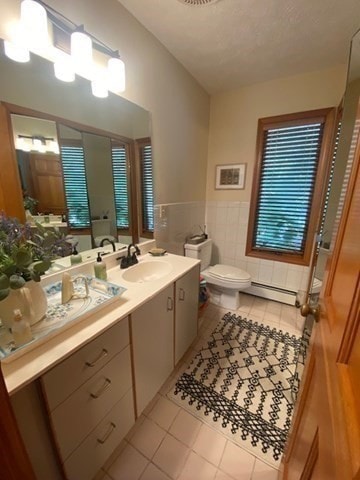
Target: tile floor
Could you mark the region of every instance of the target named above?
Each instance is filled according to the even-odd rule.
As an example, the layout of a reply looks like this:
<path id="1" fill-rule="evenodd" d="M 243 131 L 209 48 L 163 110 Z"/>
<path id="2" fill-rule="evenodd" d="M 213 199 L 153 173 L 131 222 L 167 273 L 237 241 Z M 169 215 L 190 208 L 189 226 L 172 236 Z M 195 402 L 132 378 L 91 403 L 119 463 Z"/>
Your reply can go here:
<path id="1" fill-rule="evenodd" d="M 213 305 L 209 305 L 202 318 L 198 337 L 176 370 L 164 385 L 155 398 L 142 414 L 115 453 L 103 467 L 96 480 L 276 480 L 278 472 L 202 422 L 165 397 L 173 381 L 187 366 L 190 360 L 220 319 L 227 311 Z M 235 313 L 296 334 L 302 334 L 304 321 L 298 310 L 294 307 L 262 299 L 241 293 L 241 308 Z"/>

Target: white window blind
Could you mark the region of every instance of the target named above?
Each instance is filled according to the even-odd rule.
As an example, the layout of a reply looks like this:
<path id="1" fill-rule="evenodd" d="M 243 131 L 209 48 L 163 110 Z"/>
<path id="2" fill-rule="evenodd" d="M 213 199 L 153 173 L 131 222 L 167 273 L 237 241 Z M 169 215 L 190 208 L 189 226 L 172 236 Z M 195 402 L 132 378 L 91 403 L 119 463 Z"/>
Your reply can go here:
<path id="1" fill-rule="evenodd" d="M 118 229 L 125 229 L 129 228 L 129 211 L 128 190 L 127 167 L 127 158 L 125 146 L 112 146 L 112 155 L 113 177 L 115 197 L 116 223 Z"/>
<path id="2" fill-rule="evenodd" d="M 82 146 L 66 145 L 60 145 L 61 158 L 64 180 L 64 184 L 67 208 L 67 218 L 70 229 L 81 229 L 90 227 L 90 215 L 87 189 L 86 176 L 84 153 Z"/>
<path id="3" fill-rule="evenodd" d="M 143 231 L 152 232 L 154 231 L 154 214 L 153 191 L 153 179 L 152 156 L 152 149 L 151 145 L 146 145 L 141 148 L 141 160 L 142 204 L 142 223 Z"/>
<path id="4" fill-rule="evenodd" d="M 264 133 L 260 180 L 258 193 L 254 235 L 252 249 L 257 250 L 290 254 L 300 254 L 304 252 L 306 236 L 312 201 L 322 139 L 324 124 L 320 122 L 300 125 L 298 121 L 296 125 L 276 128 L 268 128 Z"/>

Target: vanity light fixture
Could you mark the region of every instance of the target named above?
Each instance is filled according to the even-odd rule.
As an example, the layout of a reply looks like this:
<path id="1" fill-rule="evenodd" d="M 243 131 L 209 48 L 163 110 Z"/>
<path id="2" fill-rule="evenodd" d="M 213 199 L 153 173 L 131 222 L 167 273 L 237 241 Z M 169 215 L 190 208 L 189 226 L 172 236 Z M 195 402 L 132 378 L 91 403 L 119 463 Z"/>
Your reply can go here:
<path id="1" fill-rule="evenodd" d="M 124 92 L 125 88 L 125 64 L 120 58 L 118 51 L 111 49 L 85 30 L 83 25 L 79 26 L 40 0 L 23 0 L 21 4 L 21 15 L 18 27 L 19 32 L 12 42 L 4 41 L 5 54 L 11 59 L 20 62 L 25 62 L 30 60 L 29 50 L 41 54 L 42 48 L 50 45 L 48 31 L 48 22 L 51 22 L 53 39 L 51 49 L 47 48 L 47 57 L 51 56 L 54 63 L 54 71 L 56 78 L 66 82 L 75 80 L 75 72 L 91 81 L 93 95 L 103 98 L 108 96 L 108 88 L 116 93 Z M 103 66 L 100 74 L 93 61 L 93 49 L 108 57 L 107 66 Z M 61 32 L 62 37 L 66 39 L 61 45 L 56 42 L 56 32 Z"/>
<path id="2" fill-rule="evenodd" d="M 51 152 L 57 154 L 59 153 L 59 146 L 53 137 L 46 137 L 39 135 L 26 135 L 18 134 L 16 140 L 16 149 L 28 152 L 31 151 L 37 151 L 41 153 Z"/>

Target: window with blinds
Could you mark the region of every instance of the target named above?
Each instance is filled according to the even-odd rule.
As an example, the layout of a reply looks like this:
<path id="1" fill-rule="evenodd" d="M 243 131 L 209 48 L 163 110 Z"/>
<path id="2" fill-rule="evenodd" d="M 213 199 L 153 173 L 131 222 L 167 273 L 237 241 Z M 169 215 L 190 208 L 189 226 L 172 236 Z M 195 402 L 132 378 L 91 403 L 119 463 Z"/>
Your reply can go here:
<path id="1" fill-rule="evenodd" d="M 309 225 L 316 220 L 313 210 L 315 194 L 316 183 L 321 157 L 326 118 L 326 114 L 312 117 L 309 111 L 309 117 L 303 114 L 263 119 L 259 120 L 258 143 L 258 163 L 255 175 L 248 235 L 247 254 L 264 258 L 279 260 L 282 255 L 290 262 L 289 258 L 297 258 L 294 263 L 302 263 L 297 260 L 305 257 L 305 249 L 309 249 Z"/>
<path id="2" fill-rule="evenodd" d="M 146 232 L 154 232 L 154 214 L 153 191 L 153 180 L 152 157 L 152 148 L 150 144 L 142 146 L 140 149 L 141 163 L 141 181 L 142 203 L 142 230 Z"/>
<path id="3" fill-rule="evenodd" d="M 115 198 L 116 224 L 118 229 L 129 229 L 129 211 L 128 188 L 127 163 L 127 152 L 125 146 L 116 146 L 112 145 L 112 157 L 113 177 Z"/>
<path id="4" fill-rule="evenodd" d="M 81 229 L 90 227 L 90 215 L 86 177 L 84 151 L 82 146 L 70 145 L 61 145 L 60 150 L 64 181 L 64 185 L 67 208 L 67 218 L 68 224 L 71 229 Z"/>

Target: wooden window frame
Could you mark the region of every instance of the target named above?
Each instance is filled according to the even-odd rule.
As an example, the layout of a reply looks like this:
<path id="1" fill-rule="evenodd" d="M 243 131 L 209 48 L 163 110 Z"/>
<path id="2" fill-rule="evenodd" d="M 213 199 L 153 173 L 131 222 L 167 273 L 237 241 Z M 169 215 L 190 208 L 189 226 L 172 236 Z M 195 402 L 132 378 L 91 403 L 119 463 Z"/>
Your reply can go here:
<path id="1" fill-rule="evenodd" d="M 328 108 L 282 115 L 258 119 L 258 125 L 256 151 L 256 160 L 253 177 L 246 248 L 246 256 L 300 265 L 309 265 L 311 257 L 315 235 L 321 212 L 322 197 L 324 178 L 326 178 L 327 169 L 333 143 L 336 109 L 335 107 Z M 323 136 L 321 146 L 309 219 L 305 240 L 305 248 L 303 254 L 276 252 L 272 252 L 264 250 L 254 249 L 256 217 L 261 175 L 262 171 L 262 158 L 264 143 L 264 135 L 267 130 L 274 128 L 285 128 L 291 126 L 298 126 L 317 122 L 320 122 L 324 124 Z"/>
<path id="2" fill-rule="evenodd" d="M 143 238 L 154 239 L 154 232 L 145 229 L 143 223 L 143 213 L 142 190 L 142 179 L 141 150 L 144 146 L 152 145 L 150 136 L 149 137 L 141 138 L 135 140 L 135 146 L 136 168 L 136 178 L 137 186 L 136 190 L 138 193 L 137 201 L 138 207 L 138 216 L 139 236 Z"/>

